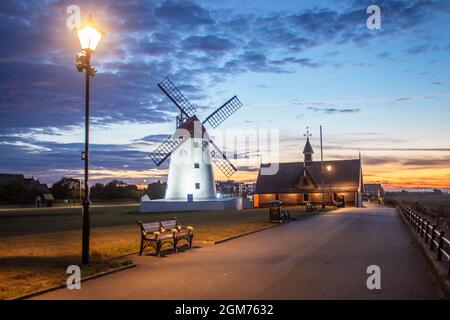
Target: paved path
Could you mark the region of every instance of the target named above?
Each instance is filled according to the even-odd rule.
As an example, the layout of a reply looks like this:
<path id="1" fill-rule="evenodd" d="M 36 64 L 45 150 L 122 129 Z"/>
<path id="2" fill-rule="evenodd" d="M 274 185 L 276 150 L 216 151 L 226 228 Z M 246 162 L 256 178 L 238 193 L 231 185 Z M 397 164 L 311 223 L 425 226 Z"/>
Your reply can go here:
<path id="1" fill-rule="evenodd" d="M 40 299 L 317 299 L 435 299 L 439 297 L 421 253 L 412 244 L 406 228 L 394 209 L 384 208 L 369 208 L 361 209 L 351 208 L 311 217 L 217 245 L 197 248 L 158 259 L 151 256 L 135 257 L 138 267 L 83 283 L 82 289 L 71 291 L 64 289 L 36 297 Z M 381 267 L 381 290 L 368 290 L 366 286 L 366 267 L 374 264 Z"/>

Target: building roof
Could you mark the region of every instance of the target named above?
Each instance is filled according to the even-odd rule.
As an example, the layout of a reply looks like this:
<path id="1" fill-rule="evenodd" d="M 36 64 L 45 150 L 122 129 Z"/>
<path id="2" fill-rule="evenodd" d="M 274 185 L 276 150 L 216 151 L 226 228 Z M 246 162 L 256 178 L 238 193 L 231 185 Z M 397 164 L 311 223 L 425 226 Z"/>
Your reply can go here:
<path id="1" fill-rule="evenodd" d="M 309 141 L 309 139 L 308 137 L 303 151 L 303 154 L 307 154 L 307 153 L 311 154 L 314 153 L 314 152 L 311 145 Z"/>
<path id="2" fill-rule="evenodd" d="M 274 175 L 261 175 L 261 169 L 272 164 L 262 164 L 259 172 L 254 193 L 260 194 L 269 193 L 287 193 L 310 192 L 315 191 L 322 186 L 322 165 L 320 161 L 316 161 L 305 167 L 303 162 L 297 162 L 279 163 L 278 172 Z M 358 191 L 360 188 L 360 182 L 362 182 L 361 159 L 353 159 L 351 160 L 342 160 L 324 161 L 324 188 L 331 188 L 336 191 L 344 192 L 345 191 Z M 304 171 L 313 181 L 315 186 L 298 188 L 296 185 Z M 325 168 L 330 165 L 332 169 L 329 173 Z"/>

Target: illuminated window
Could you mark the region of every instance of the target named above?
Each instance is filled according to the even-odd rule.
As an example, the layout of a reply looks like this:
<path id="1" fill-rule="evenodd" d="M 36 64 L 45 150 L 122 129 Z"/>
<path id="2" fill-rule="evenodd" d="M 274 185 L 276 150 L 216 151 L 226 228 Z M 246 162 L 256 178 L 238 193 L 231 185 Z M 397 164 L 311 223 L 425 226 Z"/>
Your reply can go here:
<path id="1" fill-rule="evenodd" d="M 198 169 L 199 167 L 199 163 L 194 163 L 194 168 Z"/>
<path id="2" fill-rule="evenodd" d="M 200 189 L 200 183 L 195 183 L 195 189 Z"/>

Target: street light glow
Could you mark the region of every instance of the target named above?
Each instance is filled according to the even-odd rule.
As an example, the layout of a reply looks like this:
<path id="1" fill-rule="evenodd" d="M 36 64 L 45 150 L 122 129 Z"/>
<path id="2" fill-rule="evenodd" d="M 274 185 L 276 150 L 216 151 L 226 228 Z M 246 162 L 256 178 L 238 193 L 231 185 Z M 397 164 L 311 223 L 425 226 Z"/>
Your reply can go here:
<path id="1" fill-rule="evenodd" d="M 103 34 L 103 33 L 97 30 L 93 25 L 93 23 L 92 16 L 89 16 L 86 26 L 82 28 L 77 30 L 77 34 L 80 42 L 81 48 L 83 50 L 89 50 L 93 52 L 94 52 Z"/>
<path id="2" fill-rule="evenodd" d="M 77 32 L 81 47 L 84 50 L 88 49 L 94 52 L 102 36 L 102 33 L 101 33 L 94 28 L 89 26 L 84 27 L 84 28 L 77 30 Z"/>
<path id="3" fill-rule="evenodd" d="M 326 168 L 329 173 L 332 169 L 332 166 L 330 165 L 329 164 Z"/>

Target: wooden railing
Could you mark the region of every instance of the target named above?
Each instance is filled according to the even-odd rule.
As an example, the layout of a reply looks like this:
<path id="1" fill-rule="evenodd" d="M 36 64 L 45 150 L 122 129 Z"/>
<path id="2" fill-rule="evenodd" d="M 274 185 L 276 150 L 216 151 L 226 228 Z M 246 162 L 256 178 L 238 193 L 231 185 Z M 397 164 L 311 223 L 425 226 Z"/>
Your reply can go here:
<path id="1" fill-rule="evenodd" d="M 411 224 L 414 230 L 418 233 L 419 237 L 423 238 L 424 242 L 429 245 L 429 249 L 432 251 L 436 251 L 436 259 L 441 262 L 443 254 L 446 258 L 448 263 L 448 274 L 450 277 L 450 239 L 445 238 L 445 234 L 443 230 L 438 230 L 438 227 L 406 206 L 404 203 L 399 206 L 401 212 L 409 223 Z"/>

